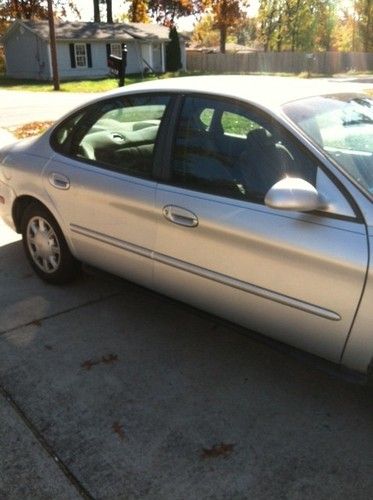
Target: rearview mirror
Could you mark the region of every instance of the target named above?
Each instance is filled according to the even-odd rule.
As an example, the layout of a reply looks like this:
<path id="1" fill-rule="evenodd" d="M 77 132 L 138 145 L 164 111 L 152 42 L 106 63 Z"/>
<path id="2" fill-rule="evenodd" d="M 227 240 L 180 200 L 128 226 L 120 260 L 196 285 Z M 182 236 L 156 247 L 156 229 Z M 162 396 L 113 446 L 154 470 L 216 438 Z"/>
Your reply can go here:
<path id="1" fill-rule="evenodd" d="M 296 178 L 286 177 L 273 185 L 267 193 L 264 200 L 266 205 L 272 208 L 287 210 L 306 212 L 326 208 L 327 203 L 324 197 L 318 193 L 315 187 L 308 182 L 300 178 Z"/>

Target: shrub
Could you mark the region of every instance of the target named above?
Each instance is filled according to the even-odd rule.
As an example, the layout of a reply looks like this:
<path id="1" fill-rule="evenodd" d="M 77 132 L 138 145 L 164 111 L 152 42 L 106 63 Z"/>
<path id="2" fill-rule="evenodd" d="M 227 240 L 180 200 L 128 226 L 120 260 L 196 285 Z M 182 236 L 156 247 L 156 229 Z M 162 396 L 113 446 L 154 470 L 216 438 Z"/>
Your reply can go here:
<path id="1" fill-rule="evenodd" d="M 182 67 L 180 46 L 179 37 L 176 27 L 171 27 L 169 35 L 170 41 L 167 45 L 166 50 L 166 70 L 173 72 L 178 70 Z"/>

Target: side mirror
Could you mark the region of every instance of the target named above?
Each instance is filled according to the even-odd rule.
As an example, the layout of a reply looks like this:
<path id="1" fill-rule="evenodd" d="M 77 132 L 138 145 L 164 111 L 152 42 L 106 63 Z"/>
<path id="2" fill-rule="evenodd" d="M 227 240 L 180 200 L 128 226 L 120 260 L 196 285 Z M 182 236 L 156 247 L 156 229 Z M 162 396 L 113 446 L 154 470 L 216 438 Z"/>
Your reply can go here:
<path id="1" fill-rule="evenodd" d="M 315 187 L 308 182 L 300 178 L 296 178 L 286 177 L 273 185 L 267 193 L 264 200 L 266 205 L 272 208 L 287 210 L 306 212 L 326 208 L 327 203 L 324 197 L 318 193 Z"/>

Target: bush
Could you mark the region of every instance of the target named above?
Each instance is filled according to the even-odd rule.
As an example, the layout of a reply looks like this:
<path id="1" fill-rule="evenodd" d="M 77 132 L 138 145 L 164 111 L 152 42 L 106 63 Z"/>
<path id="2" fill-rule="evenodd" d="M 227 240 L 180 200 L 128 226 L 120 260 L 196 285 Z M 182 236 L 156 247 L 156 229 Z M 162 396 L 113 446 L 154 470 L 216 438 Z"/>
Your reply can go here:
<path id="1" fill-rule="evenodd" d="M 171 27 L 169 35 L 170 41 L 167 45 L 166 50 L 166 70 L 173 72 L 178 70 L 182 67 L 180 46 L 179 37 L 176 27 Z"/>

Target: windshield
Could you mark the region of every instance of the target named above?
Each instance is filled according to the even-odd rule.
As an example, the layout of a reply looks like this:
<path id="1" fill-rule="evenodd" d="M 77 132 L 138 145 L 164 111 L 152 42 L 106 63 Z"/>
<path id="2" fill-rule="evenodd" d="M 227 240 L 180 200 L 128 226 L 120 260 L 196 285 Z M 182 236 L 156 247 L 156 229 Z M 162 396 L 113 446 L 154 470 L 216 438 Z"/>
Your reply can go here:
<path id="1" fill-rule="evenodd" d="M 347 95 L 333 95 L 312 97 L 286 104 L 282 107 L 288 117 L 332 157 L 340 166 L 346 172 L 357 181 L 362 188 L 372 196 L 373 192 L 373 99 L 365 95 L 349 94 Z"/>

